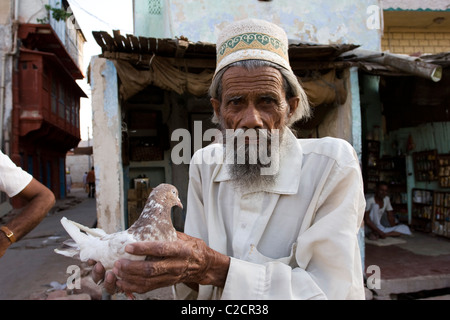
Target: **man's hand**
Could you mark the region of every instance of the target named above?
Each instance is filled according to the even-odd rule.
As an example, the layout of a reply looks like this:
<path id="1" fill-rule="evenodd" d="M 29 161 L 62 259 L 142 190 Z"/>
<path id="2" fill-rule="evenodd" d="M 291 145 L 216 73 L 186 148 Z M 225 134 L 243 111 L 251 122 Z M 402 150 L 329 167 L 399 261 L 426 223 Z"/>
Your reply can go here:
<path id="1" fill-rule="evenodd" d="M 131 254 L 148 256 L 146 261 L 133 261 L 126 259 L 122 259 L 116 262 L 112 273 L 105 274 L 105 270 L 98 262 L 93 269 L 93 279 L 97 282 L 104 278 L 104 287 L 110 293 L 114 293 L 118 290 L 129 293 L 133 292 L 142 293 L 183 282 L 193 288 L 199 284 L 208 284 L 220 287 L 224 286 L 230 262 L 230 258 L 211 249 L 202 240 L 177 232 L 178 240 L 173 242 L 140 242 L 128 245 L 125 250 Z"/>

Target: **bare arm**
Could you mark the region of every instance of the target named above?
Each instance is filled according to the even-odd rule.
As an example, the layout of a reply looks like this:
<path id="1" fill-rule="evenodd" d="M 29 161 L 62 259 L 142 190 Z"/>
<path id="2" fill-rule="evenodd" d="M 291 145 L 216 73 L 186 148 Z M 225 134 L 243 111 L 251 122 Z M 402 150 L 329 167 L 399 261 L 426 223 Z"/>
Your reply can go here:
<path id="1" fill-rule="evenodd" d="M 21 213 L 6 224 L 6 227 L 12 231 L 17 241 L 23 237 L 38 225 L 44 218 L 48 212 L 55 204 L 55 197 L 52 191 L 33 178 L 31 181 L 16 197 L 26 200 L 27 204 Z M 3 232 L 0 232 L 0 257 L 3 256 L 7 249 L 11 245 L 10 241 Z"/>
<path id="2" fill-rule="evenodd" d="M 387 211 L 387 216 L 390 226 L 392 227 L 396 225 L 394 211 Z"/>

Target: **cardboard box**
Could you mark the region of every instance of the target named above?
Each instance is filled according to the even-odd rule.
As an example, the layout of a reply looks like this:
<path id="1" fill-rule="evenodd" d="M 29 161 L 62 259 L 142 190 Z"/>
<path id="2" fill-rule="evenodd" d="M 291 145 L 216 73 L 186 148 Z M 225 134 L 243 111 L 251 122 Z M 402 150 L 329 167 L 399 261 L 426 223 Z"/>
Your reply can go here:
<path id="1" fill-rule="evenodd" d="M 137 201 L 128 201 L 128 226 L 131 226 L 139 217 L 142 210 L 138 210 L 137 203 Z"/>
<path id="2" fill-rule="evenodd" d="M 137 196 L 136 189 L 129 189 L 128 192 L 128 201 L 137 201 Z"/>
<path id="3" fill-rule="evenodd" d="M 150 194 L 153 189 L 151 188 L 143 188 L 143 185 L 139 186 L 138 185 L 138 189 L 128 189 L 128 226 L 131 226 L 139 217 L 143 209 Z"/>

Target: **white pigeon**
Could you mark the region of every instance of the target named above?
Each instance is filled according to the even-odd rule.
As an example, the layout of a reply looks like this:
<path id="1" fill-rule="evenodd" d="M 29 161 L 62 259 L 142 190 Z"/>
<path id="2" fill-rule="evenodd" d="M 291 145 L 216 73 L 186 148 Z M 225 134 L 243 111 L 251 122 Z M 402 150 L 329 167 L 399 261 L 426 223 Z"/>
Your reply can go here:
<path id="1" fill-rule="evenodd" d="M 177 237 L 176 231 L 172 224 L 171 215 L 171 207 L 176 206 L 183 207 L 178 195 L 178 191 L 173 185 L 167 184 L 161 184 L 154 188 L 148 198 L 140 217 L 136 221 L 129 229 L 111 234 L 108 234 L 101 229 L 96 228 L 92 229 L 62 217 L 61 223 L 75 243 L 64 243 L 70 247 L 61 249 L 55 249 L 56 253 L 66 256 L 80 259 L 82 261 L 86 261 L 91 259 L 102 263 L 102 264 L 107 271 L 112 269 L 116 261 L 123 258 L 134 260 L 143 260 L 147 257 L 128 254 L 125 250 L 126 245 L 132 243 L 140 241 L 175 241 Z"/>

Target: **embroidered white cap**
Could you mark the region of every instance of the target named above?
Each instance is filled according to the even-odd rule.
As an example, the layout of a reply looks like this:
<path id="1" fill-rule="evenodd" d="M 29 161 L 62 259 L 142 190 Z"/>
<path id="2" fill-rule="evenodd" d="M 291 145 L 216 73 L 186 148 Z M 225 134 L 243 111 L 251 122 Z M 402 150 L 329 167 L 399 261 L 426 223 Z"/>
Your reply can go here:
<path id="1" fill-rule="evenodd" d="M 234 62 L 253 59 L 270 61 L 277 64 L 292 72 L 289 62 L 288 51 L 288 39 L 284 30 L 278 26 L 267 21 L 256 19 L 247 19 L 238 21 L 231 23 L 224 28 L 218 36 L 216 49 L 217 53 L 217 59 L 216 74 L 225 67 Z"/>
<path id="2" fill-rule="evenodd" d="M 304 90 L 301 86 L 289 63 L 288 48 L 288 39 L 285 31 L 280 27 L 270 22 L 257 19 L 246 19 L 238 21 L 232 22 L 223 29 L 218 37 L 216 49 L 217 57 L 217 63 L 214 77 L 223 69 L 233 63 L 246 60 L 262 60 L 271 62 L 277 64 L 287 71 L 283 75 L 289 83 L 293 96 L 300 97 L 300 101 L 299 105 L 287 122 L 289 126 L 298 120 L 310 117 L 310 108 L 306 94 Z"/>

